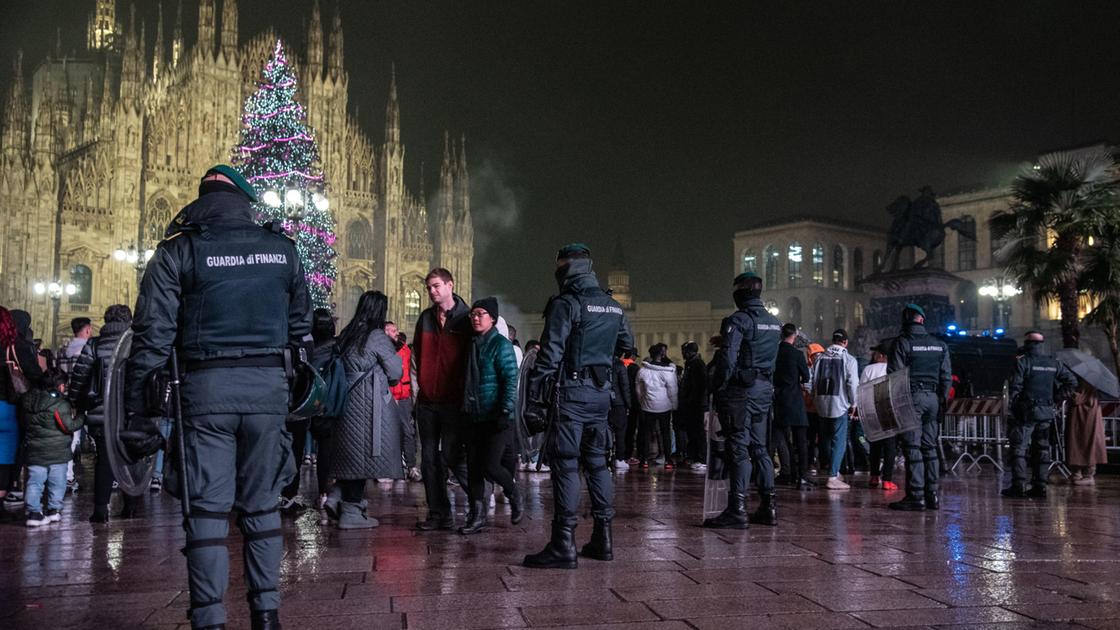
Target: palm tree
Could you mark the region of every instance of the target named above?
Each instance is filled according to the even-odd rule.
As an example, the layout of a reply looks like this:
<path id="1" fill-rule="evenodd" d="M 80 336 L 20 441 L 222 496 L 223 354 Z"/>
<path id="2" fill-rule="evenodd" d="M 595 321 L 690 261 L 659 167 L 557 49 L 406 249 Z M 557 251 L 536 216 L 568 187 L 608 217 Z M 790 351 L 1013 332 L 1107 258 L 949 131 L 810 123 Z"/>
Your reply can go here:
<path id="1" fill-rule="evenodd" d="M 1079 346 L 1079 300 L 1082 293 L 1085 267 L 1085 249 L 1091 237 L 1099 238 L 1118 218 L 1118 185 L 1115 157 L 1105 149 L 1093 149 L 1076 153 L 1054 153 L 1042 157 L 1037 164 L 1023 172 L 1012 184 L 1013 203 L 1007 212 L 997 213 L 992 220 L 992 230 L 1005 235 L 1006 243 L 997 254 L 1007 265 L 1007 272 L 1040 303 L 1047 299 L 1057 299 L 1060 309 L 1063 347 L 1075 348 Z"/>
<path id="2" fill-rule="evenodd" d="M 1100 326 L 1108 339 L 1110 350 L 1113 356 L 1116 373 L 1120 376 L 1120 239 L 1120 225 L 1111 225 L 1106 227 L 1104 232 L 1086 251 L 1086 261 L 1084 273 L 1084 285 L 1089 293 L 1098 303 L 1085 318 L 1086 323 Z"/>

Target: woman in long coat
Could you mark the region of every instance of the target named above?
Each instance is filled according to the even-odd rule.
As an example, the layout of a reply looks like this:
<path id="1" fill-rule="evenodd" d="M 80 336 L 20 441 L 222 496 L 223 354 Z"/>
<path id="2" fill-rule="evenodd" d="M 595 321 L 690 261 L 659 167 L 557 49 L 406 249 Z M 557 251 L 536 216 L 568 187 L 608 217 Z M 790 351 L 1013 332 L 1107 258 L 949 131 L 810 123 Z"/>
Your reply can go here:
<path id="1" fill-rule="evenodd" d="M 1076 485 L 1093 485 L 1094 478 L 1096 465 L 1107 463 L 1107 454 L 1102 413 L 1097 390 L 1083 380 L 1079 379 L 1079 386 L 1070 401 L 1066 431 L 1067 443 L 1066 463 L 1074 471 L 1071 480 Z"/>
<path id="2" fill-rule="evenodd" d="M 350 388 L 343 414 L 338 420 L 332 431 L 330 472 L 336 480 L 338 491 L 328 498 L 327 509 L 336 513 L 340 530 L 377 527 L 377 520 L 368 516 L 363 498 L 366 480 L 382 478 L 403 479 L 400 428 L 389 387 L 396 384 L 402 376 L 402 364 L 393 344 L 384 332 L 388 298 L 379 291 L 368 291 L 360 297 L 354 318 L 341 333 L 337 342 Z"/>

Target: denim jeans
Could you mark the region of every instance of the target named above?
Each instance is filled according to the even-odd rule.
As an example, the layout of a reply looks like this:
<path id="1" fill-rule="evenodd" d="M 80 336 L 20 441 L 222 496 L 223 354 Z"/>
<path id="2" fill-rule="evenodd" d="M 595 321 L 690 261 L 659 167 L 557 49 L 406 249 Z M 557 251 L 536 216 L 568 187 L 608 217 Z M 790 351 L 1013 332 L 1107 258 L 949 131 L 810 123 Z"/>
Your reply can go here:
<path id="1" fill-rule="evenodd" d="M 822 418 L 822 422 L 826 421 L 830 424 L 831 434 L 831 457 L 829 473 L 829 477 L 837 477 L 846 451 L 848 435 L 849 416 L 846 412 L 844 415 L 838 418 Z"/>
<path id="2" fill-rule="evenodd" d="M 67 463 L 59 463 L 46 466 L 28 465 L 28 478 L 25 495 L 27 513 L 43 511 L 42 501 L 45 484 L 48 494 L 47 509 L 61 510 L 66 490 Z"/>
<path id="3" fill-rule="evenodd" d="M 155 465 L 154 469 L 153 478 L 162 480 L 163 476 L 163 468 L 165 451 L 162 449 L 157 452 Z M 158 421 L 159 430 L 164 439 L 169 439 L 173 421 L 169 418 L 163 418 Z"/>

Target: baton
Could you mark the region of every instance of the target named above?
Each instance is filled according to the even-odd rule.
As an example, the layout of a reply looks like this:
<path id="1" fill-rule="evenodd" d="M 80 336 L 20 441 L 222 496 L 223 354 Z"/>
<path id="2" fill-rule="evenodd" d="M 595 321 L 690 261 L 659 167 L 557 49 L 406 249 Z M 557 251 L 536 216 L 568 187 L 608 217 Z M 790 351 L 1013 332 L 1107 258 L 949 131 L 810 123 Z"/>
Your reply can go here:
<path id="1" fill-rule="evenodd" d="M 178 463 L 180 482 L 180 501 L 183 518 L 189 518 L 191 513 L 190 504 L 190 492 L 187 474 L 187 456 L 181 407 L 180 386 L 180 375 L 176 349 L 172 348 L 170 358 L 170 373 L 171 377 L 170 386 L 171 390 L 170 409 L 175 428 L 177 447 L 179 454 Z"/>

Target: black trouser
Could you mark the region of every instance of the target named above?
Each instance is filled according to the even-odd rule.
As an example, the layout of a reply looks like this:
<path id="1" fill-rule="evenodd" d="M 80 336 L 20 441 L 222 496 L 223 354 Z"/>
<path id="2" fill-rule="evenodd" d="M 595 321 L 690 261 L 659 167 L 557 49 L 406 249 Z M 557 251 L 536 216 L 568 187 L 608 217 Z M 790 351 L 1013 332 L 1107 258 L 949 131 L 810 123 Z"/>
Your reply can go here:
<path id="1" fill-rule="evenodd" d="M 1050 443 L 1050 435 L 1053 419 L 1023 419 L 1024 414 L 1020 413 L 1010 431 L 1010 442 L 1012 454 L 1012 484 L 1020 486 L 1025 485 L 1029 472 L 1032 485 L 1046 485 L 1051 462 Z"/>
<path id="2" fill-rule="evenodd" d="M 638 446 L 639 458 L 643 463 L 649 461 L 649 442 L 651 433 L 656 429 L 659 434 L 662 455 L 667 463 L 671 463 L 672 450 L 671 445 L 672 436 L 671 429 L 671 412 L 651 412 L 643 411 L 638 433 Z"/>
<path id="3" fill-rule="evenodd" d="M 897 438 L 893 436 L 879 441 L 872 442 L 870 450 L 870 454 L 869 475 L 881 475 L 882 481 L 892 481 L 897 454 Z"/>
<path id="4" fill-rule="evenodd" d="M 313 437 L 318 443 L 316 474 L 318 495 L 327 494 L 330 486 L 330 477 L 331 449 L 330 440 L 332 439 L 328 433 L 321 436 L 315 436 L 313 432 Z"/>
<path id="5" fill-rule="evenodd" d="M 635 404 L 628 412 L 625 430 L 625 441 L 620 443 L 624 445 L 625 450 L 622 458 L 629 459 L 638 455 L 641 451 L 635 449 L 636 436 L 640 431 L 642 412 Z"/>
<path id="6" fill-rule="evenodd" d="M 501 486 L 507 497 L 513 497 L 516 491 L 514 478 L 506 464 L 508 459 L 506 454 L 512 433 L 512 427 L 499 428 L 494 422 L 475 422 L 468 428 L 467 461 L 469 480 L 469 496 L 474 500 L 480 500 L 486 496 L 485 480 L 488 479 Z"/>
<path id="7" fill-rule="evenodd" d="M 808 423 L 807 432 L 807 443 L 811 462 L 815 459 L 817 463 L 816 467 L 818 470 L 824 467 L 830 460 L 826 455 L 825 451 L 828 447 L 830 438 L 830 431 L 826 435 L 822 430 L 822 423 L 819 415 L 814 412 L 807 412 Z"/>
<path id="8" fill-rule="evenodd" d="M 351 479 L 343 480 L 341 479 L 336 482 L 341 491 L 341 499 L 346 502 L 353 503 L 357 503 L 363 500 L 366 482 L 366 479 Z"/>
<path id="9" fill-rule="evenodd" d="M 112 486 L 115 478 L 106 453 L 107 446 L 103 431 L 99 431 L 95 437 L 96 449 L 96 460 L 94 468 L 94 506 L 106 506 L 110 503 L 113 490 Z"/>
<path id="10" fill-rule="evenodd" d="M 675 414 L 678 422 L 678 440 L 682 430 L 685 438 L 683 447 L 678 441 L 678 452 L 691 462 L 704 462 L 706 445 L 703 424 L 704 411 L 699 407 L 684 407 Z"/>
<path id="11" fill-rule="evenodd" d="M 287 499 L 292 499 L 298 495 L 299 491 L 306 439 L 310 423 L 310 419 L 286 422 L 286 428 L 291 434 L 292 456 L 295 462 L 296 474 L 288 485 L 283 488 L 281 496 Z M 317 467 L 324 468 L 323 464 L 319 462 Z"/>
<path id="12" fill-rule="evenodd" d="M 465 450 L 462 432 L 463 424 L 463 415 L 458 405 L 422 402 L 416 405 L 416 415 L 422 449 L 421 460 L 422 472 L 429 515 L 438 519 L 452 516 L 447 484 L 447 470 L 451 470 L 466 493 L 470 489 L 464 454 Z"/>
<path id="13" fill-rule="evenodd" d="M 413 422 L 412 415 L 413 404 L 410 398 L 406 398 L 396 401 L 396 406 L 397 414 L 400 420 L 402 432 L 402 443 L 403 459 L 406 470 L 416 467 L 416 429 Z"/>
<path id="14" fill-rule="evenodd" d="M 622 452 L 620 447 L 625 444 L 628 419 L 629 414 L 625 406 L 621 405 L 612 405 L 609 414 L 608 419 L 614 438 L 615 451 L 614 455 L 616 460 L 622 460 L 627 458 L 626 454 Z"/>
<path id="15" fill-rule="evenodd" d="M 773 436 L 774 444 L 782 464 L 782 477 L 788 477 L 795 481 L 803 478 L 807 478 L 809 465 L 809 451 L 807 434 L 808 426 L 795 426 L 793 427 L 774 427 Z M 791 447 L 790 437 L 791 433 L 793 442 Z"/>

